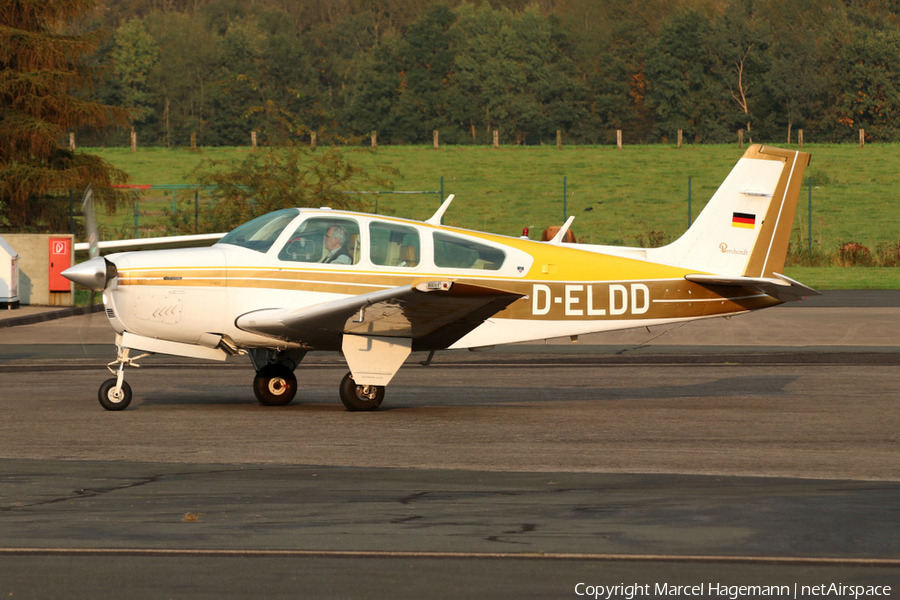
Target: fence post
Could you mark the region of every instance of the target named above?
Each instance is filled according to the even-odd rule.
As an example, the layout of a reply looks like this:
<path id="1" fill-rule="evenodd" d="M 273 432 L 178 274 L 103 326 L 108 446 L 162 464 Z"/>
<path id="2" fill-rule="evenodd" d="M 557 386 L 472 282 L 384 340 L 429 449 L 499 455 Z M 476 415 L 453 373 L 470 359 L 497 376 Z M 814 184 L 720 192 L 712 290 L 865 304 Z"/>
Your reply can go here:
<path id="1" fill-rule="evenodd" d="M 191 149 L 192 151 L 196 151 L 196 132 L 191 132 L 190 141 L 191 139 Z"/>
<path id="2" fill-rule="evenodd" d="M 317 147 L 317 132 L 315 131 L 311 131 L 310 136 L 310 141 L 311 149 L 315 150 Z"/>
<path id="3" fill-rule="evenodd" d="M 623 133 L 621 129 L 617 129 L 617 146 L 620 151 L 623 147 Z"/>
<path id="4" fill-rule="evenodd" d="M 251 132 L 251 146 L 253 150 L 257 149 L 257 133 L 254 129 Z"/>
<path id="5" fill-rule="evenodd" d="M 372 150 L 377 149 L 377 131 L 373 130 L 370 137 L 371 141 L 371 146 Z"/>
<path id="6" fill-rule="evenodd" d="M 682 148 L 683 140 L 683 131 L 684 130 L 681 129 L 677 130 L 677 148 L 680 149 Z"/>
<path id="7" fill-rule="evenodd" d="M 433 130 L 433 147 L 435 150 L 439 149 L 439 131 L 437 130 Z"/>
<path id="8" fill-rule="evenodd" d="M 74 151 L 76 148 L 75 137 L 75 133 L 70 131 L 69 136 L 69 142 L 70 150 Z"/>
<path id="9" fill-rule="evenodd" d="M 862 149 L 865 145 L 865 130 L 860 128 L 859 133 L 859 144 Z"/>
<path id="10" fill-rule="evenodd" d="M 804 129 L 798 129 L 798 138 L 799 148 L 802 149 L 803 147 L 804 142 L 803 133 Z"/>
<path id="11" fill-rule="evenodd" d="M 137 148 L 137 136 L 134 128 L 132 125 L 131 130 L 131 150 L 132 152 L 136 152 Z"/>
<path id="12" fill-rule="evenodd" d="M 739 128 L 738 133 L 738 137 L 739 149 L 743 149 L 744 141 L 744 130 Z"/>
<path id="13" fill-rule="evenodd" d="M 499 132 L 496 128 L 493 131 L 493 147 L 495 148 L 499 148 Z"/>
<path id="14" fill-rule="evenodd" d="M 556 131 L 557 149 L 562 149 L 562 141 L 561 130 Z"/>

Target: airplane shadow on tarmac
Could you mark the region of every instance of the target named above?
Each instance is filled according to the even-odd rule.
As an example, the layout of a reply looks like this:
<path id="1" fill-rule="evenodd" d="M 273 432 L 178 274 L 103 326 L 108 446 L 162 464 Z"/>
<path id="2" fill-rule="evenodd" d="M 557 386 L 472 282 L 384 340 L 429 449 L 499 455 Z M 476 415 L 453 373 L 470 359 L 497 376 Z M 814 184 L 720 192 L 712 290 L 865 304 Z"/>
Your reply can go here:
<path id="1" fill-rule="evenodd" d="M 785 388 L 796 380 L 797 376 L 782 374 L 729 377 L 695 383 L 642 386 L 598 387 L 593 385 L 545 386 L 475 386 L 462 384 L 455 386 L 398 384 L 390 386 L 380 412 L 406 408 L 483 407 L 530 404 L 596 402 L 630 400 L 634 401 L 668 399 L 726 399 L 744 397 L 776 397 L 785 395 Z M 257 403 L 249 386 L 205 384 L 150 389 L 144 384 L 129 410 L 161 405 L 257 407 L 267 410 L 343 410 L 335 387 L 318 385 L 304 386 L 301 381 L 295 400 L 286 407 L 262 407 Z"/>

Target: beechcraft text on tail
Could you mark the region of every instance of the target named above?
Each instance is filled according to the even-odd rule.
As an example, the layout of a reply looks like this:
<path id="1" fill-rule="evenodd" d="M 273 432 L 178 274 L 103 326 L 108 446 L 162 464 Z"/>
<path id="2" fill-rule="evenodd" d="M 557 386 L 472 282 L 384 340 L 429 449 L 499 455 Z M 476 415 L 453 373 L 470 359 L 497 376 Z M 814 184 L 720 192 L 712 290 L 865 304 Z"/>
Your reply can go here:
<path id="1" fill-rule="evenodd" d="M 124 252 L 92 258 L 63 273 L 75 283 L 102 292 L 108 320 L 116 333 L 117 357 L 108 367 L 115 376 L 101 385 L 99 399 L 107 410 L 126 408 L 133 393 L 124 378 L 125 368 L 150 352 L 220 361 L 235 354 L 248 355 L 257 372 L 252 386 L 260 403 L 271 406 L 291 403 L 297 389 L 296 369 L 309 351 L 342 352 L 350 370 L 339 385 L 340 398 L 349 410 L 375 410 L 382 402 L 387 385 L 411 352 L 472 348 L 739 314 L 817 293 L 782 275 L 794 214 L 808 154 L 757 145 L 748 149 L 690 228 L 678 240 L 664 247 L 648 249 L 561 243 L 571 218 L 551 242 L 540 242 L 448 227 L 439 224 L 453 196 L 426 222 L 334 210 L 290 208 L 266 214 L 233 230 L 209 247 Z"/>

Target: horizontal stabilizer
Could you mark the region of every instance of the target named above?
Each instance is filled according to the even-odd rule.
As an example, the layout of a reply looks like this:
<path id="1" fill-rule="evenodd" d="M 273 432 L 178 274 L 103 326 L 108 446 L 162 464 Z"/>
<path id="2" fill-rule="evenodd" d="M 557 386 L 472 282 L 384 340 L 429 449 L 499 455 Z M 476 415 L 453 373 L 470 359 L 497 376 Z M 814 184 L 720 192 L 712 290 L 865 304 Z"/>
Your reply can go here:
<path id="1" fill-rule="evenodd" d="M 726 277 L 717 275 L 697 274 L 689 274 L 685 276 L 686 280 L 706 286 L 736 286 L 754 288 L 764 293 L 783 301 L 798 301 L 805 297 L 820 295 L 819 292 L 779 273 L 773 273 L 774 277 L 769 278 L 761 277 Z"/>

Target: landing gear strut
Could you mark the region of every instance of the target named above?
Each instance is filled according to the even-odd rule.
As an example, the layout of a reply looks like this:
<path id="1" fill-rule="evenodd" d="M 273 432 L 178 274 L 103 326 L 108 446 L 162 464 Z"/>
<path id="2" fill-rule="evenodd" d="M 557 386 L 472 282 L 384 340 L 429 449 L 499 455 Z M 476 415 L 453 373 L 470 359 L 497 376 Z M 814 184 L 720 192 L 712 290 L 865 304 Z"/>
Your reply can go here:
<path id="1" fill-rule="evenodd" d="M 117 359 L 106 366 L 116 376 L 103 382 L 98 391 L 98 400 L 105 410 L 120 411 L 125 409 L 129 404 L 132 398 L 132 391 L 130 385 L 124 381 L 124 366 L 140 367 L 135 361 L 150 355 L 148 353 L 132 358 L 130 356 L 130 349 L 118 345 Z"/>
<path id="2" fill-rule="evenodd" d="M 367 385 L 357 385 L 353 379 L 352 374 L 348 372 L 344 377 L 339 388 L 341 401 L 349 411 L 373 411 L 378 409 L 384 399 L 385 391 L 385 386 Z"/>

